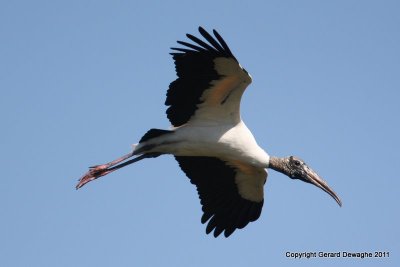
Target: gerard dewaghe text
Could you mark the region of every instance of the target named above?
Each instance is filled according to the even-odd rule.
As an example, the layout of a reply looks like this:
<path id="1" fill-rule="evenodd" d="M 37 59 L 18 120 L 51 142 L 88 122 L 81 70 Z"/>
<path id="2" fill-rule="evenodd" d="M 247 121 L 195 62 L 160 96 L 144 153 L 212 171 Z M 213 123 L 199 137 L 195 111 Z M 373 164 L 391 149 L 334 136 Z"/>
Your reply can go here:
<path id="1" fill-rule="evenodd" d="M 347 251 L 329 252 L 325 252 L 321 251 L 317 252 L 293 252 L 288 251 L 284 254 L 288 258 L 299 259 L 322 258 L 356 258 L 360 259 L 371 258 L 388 258 L 390 254 L 389 253 L 388 251 L 384 251 L 364 252 L 353 252 Z"/>

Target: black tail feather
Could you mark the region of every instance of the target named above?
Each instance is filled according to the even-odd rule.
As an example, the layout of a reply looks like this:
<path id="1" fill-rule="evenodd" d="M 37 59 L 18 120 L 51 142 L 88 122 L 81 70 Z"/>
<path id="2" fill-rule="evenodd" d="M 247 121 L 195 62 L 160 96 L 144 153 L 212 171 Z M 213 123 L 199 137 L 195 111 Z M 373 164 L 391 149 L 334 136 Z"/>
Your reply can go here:
<path id="1" fill-rule="evenodd" d="M 153 138 L 158 137 L 165 134 L 172 133 L 173 131 L 168 130 L 156 129 L 152 128 L 154 129 L 151 129 L 147 132 L 143 136 L 140 140 L 139 143 L 141 143 Z"/>

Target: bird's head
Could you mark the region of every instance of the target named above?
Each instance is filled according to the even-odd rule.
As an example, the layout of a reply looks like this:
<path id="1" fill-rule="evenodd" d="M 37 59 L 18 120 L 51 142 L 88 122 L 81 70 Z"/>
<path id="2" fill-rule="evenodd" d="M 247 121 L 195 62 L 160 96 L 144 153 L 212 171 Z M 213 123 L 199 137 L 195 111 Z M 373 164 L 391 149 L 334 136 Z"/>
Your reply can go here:
<path id="1" fill-rule="evenodd" d="M 288 157 L 280 158 L 271 157 L 270 162 L 270 167 L 275 170 L 280 172 L 288 176 L 293 179 L 298 179 L 304 182 L 312 184 L 316 186 L 324 191 L 334 198 L 337 203 L 342 207 L 342 203 L 340 199 L 337 195 L 319 175 L 314 171 L 301 159 L 297 157 L 293 156 Z"/>

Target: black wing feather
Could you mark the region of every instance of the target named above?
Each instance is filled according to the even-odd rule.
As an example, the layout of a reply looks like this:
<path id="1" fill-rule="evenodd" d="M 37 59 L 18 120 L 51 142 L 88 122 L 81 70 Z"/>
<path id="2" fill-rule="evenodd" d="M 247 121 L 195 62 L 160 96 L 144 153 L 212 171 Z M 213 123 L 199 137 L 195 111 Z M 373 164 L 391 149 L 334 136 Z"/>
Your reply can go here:
<path id="1" fill-rule="evenodd" d="M 178 78 L 171 83 L 167 92 L 167 97 L 165 103 L 168 107 L 166 112 L 168 118 L 173 126 L 177 127 L 187 123 L 194 114 L 198 106 L 201 102 L 200 98 L 205 90 L 210 88 L 212 81 L 219 80 L 221 77 L 214 68 L 214 60 L 219 57 L 232 58 L 236 60 L 226 43 L 218 33 L 214 30 L 215 39 L 201 27 L 199 27 L 199 32 L 211 44 L 209 44 L 192 35 L 188 34 L 186 35 L 195 44 L 181 41 L 177 42 L 185 47 L 181 48 L 172 48 L 173 51 L 179 51 L 171 53 L 175 62 L 176 71 Z"/>
<path id="2" fill-rule="evenodd" d="M 201 27 L 199 27 L 199 31 L 204 38 L 217 50 L 221 53 L 224 53 L 225 49 L 213 38 L 210 34 Z"/>
<path id="3" fill-rule="evenodd" d="M 229 55 L 234 58 L 235 58 L 232 53 L 229 47 L 219 33 L 215 30 L 213 30 L 213 32 L 215 36 L 221 44 L 224 49 L 228 55 Z"/>
<path id="4" fill-rule="evenodd" d="M 177 43 L 188 47 L 199 52 L 201 52 L 208 51 L 202 47 L 194 45 L 190 43 L 182 41 L 177 41 Z"/>
<path id="5" fill-rule="evenodd" d="M 187 53 L 195 52 L 193 50 L 185 48 L 181 48 L 171 47 L 171 49 L 177 51 Z M 172 55 L 177 54 L 179 55 L 179 53 L 171 53 Z"/>
<path id="6" fill-rule="evenodd" d="M 206 43 L 200 39 L 190 34 L 187 34 L 186 36 L 193 41 L 202 47 L 206 50 L 212 52 L 218 52 L 215 48 Z"/>
<path id="7" fill-rule="evenodd" d="M 230 236 L 236 229 L 240 229 L 244 227 L 250 222 L 254 221 L 258 218 L 263 206 L 263 201 L 259 202 L 255 202 L 244 199 L 240 196 L 235 181 L 236 169 L 225 164 L 225 162 L 217 158 L 209 157 L 193 157 L 175 156 L 181 168 L 189 178 L 192 184 L 196 185 L 204 213 L 201 219 L 202 224 L 208 222 L 206 229 L 207 234 L 213 231 L 216 238 L 223 232 L 226 237 Z"/>

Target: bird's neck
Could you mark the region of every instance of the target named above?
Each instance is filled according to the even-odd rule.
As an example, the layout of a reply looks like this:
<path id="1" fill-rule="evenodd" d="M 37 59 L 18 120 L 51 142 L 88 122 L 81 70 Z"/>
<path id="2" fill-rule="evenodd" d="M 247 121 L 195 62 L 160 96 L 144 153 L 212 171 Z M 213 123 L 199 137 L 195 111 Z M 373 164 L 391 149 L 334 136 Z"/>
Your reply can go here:
<path id="1" fill-rule="evenodd" d="M 271 155 L 269 162 L 269 168 L 273 169 L 274 170 L 287 175 L 288 172 L 287 167 L 285 163 L 285 159 L 284 158 L 272 157 Z"/>

